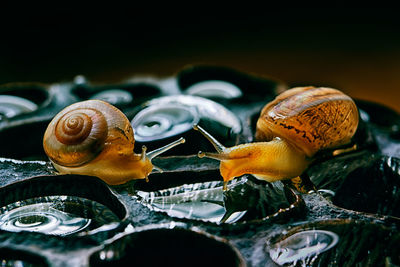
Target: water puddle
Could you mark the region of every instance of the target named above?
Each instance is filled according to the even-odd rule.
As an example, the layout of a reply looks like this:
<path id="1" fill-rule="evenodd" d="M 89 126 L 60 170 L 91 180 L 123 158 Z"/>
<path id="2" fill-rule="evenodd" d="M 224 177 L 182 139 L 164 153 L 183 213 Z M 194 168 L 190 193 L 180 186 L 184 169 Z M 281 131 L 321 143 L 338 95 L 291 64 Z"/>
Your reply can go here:
<path id="1" fill-rule="evenodd" d="M 176 187 L 155 189 L 151 190 L 139 189 L 135 192 L 138 202 L 154 211 L 167 213 L 170 217 L 179 218 L 191 219 L 217 223 L 232 223 L 264 220 L 286 214 L 302 208 L 302 201 L 290 190 L 280 183 L 255 183 L 253 178 L 246 175 L 228 182 L 227 190 L 223 191 L 223 183 L 222 179 L 181 185 Z M 200 181 L 204 175 L 209 178 L 214 174 L 207 173 L 202 174 L 196 173 L 183 173 L 181 178 L 194 177 Z M 164 180 L 174 179 L 179 180 L 177 174 L 163 174 Z"/>
<path id="2" fill-rule="evenodd" d="M 104 225 L 119 221 L 119 218 L 107 207 L 97 202 L 83 198 L 68 196 L 48 196 L 46 197 L 39 197 L 15 202 L 0 209 L 0 229 L 15 232 L 23 231 L 38 232 L 53 235 L 64 236 L 74 234 L 84 230 L 88 231 L 96 229 Z"/>
<path id="3" fill-rule="evenodd" d="M 234 223 L 241 219 L 246 213 L 246 211 L 231 212 L 227 213 L 224 202 L 224 192 L 222 189 L 223 184 L 221 180 L 203 183 L 187 184 L 177 187 L 151 192 L 138 191 L 137 194 L 141 203 L 156 211 L 166 212 L 171 217 L 194 219 L 218 223 L 222 222 L 229 223 Z M 241 181 L 236 181 L 233 183 L 241 183 Z"/>
<path id="4" fill-rule="evenodd" d="M 280 265 L 290 264 L 287 266 L 310 266 L 318 255 L 334 247 L 338 242 L 339 238 L 337 234 L 333 232 L 324 230 L 308 230 L 306 231 L 298 232 L 272 245 L 269 251 L 269 255 L 274 262 Z"/>

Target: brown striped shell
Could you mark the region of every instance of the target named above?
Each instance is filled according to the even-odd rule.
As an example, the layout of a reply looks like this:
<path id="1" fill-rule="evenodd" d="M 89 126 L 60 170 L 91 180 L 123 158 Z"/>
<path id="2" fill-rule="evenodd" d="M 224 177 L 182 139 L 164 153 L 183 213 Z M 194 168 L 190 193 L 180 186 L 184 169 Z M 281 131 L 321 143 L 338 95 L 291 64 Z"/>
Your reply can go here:
<path id="1" fill-rule="evenodd" d="M 97 100 L 89 100 L 70 105 L 55 116 L 48 126 L 44 135 L 43 144 L 45 152 L 52 161 L 62 166 L 73 167 L 80 166 L 99 156 L 102 151 L 106 149 L 116 149 L 120 153 L 133 153 L 134 142 L 133 131 L 129 121 L 123 113 L 111 105 L 105 102 Z M 113 142 L 113 146 L 108 145 Z"/>
<path id="2" fill-rule="evenodd" d="M 281 94 L 263 108 L 260 116 L 257 122 L 256 137 L 256 141 L 268 141 L 276 137 L 284 139 L 305 153 L 308 157 L 312 157 L 319 150 L 338 147 L 349 143 L 357 128 L 359 119 L 358 114 L 358 110 L 353 100 L 348 96 L 336 89 L 320 87 L 298 87 L 286 91 Z"/>

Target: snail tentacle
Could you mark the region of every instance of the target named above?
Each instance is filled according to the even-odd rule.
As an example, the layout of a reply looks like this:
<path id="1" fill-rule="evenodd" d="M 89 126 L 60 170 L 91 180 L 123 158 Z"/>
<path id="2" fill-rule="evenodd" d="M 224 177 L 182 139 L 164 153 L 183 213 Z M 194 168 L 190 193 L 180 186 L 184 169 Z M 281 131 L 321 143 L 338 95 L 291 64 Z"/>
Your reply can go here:
<path id="1" fill-rule="evenodd" d="M 193 129 L 200 132 L 201 134 L 207 138 L 217 151 L 217 152 L 222 153 L 225 151 L 226 147 L 224 146 L 210 134 L 197 124 L 195 124 L 194 126 L 193 124 Z"/>
<path id="2" fill-rule="evenodd" d="M 219 160 L 226 160 L 230 158 L 229 155 L 230 154 L 223 153 L 219 153 L 207 152 L 199 151 L 198 153 L 198 157 L 201 158 L 205 158 L 203 157 Z"/>
<path id="3" fill-rule="evenodd" d="M 163 169 L 153 164 L 153 170 L 155 170 L 160 173 L 163 173 L 165 171 Z"/>
<path id="4" fill-rule="evenodd" d="M 144 144 L 142 147 L 142 150 L 140 158 L 141 161 L 145 161 L 146 157 L 146 154 L 147 148 Z"/>
<path id="5" fill-rule="evenodd" d="M 182 136 L 181 138 L 175 141 L 160 148 L 159 148 L 147 153 L 147 158 L 151 160 L 159 155 L 163 153 L 180 144 L 186 143 L 184 142 L 186 141 Z"/>

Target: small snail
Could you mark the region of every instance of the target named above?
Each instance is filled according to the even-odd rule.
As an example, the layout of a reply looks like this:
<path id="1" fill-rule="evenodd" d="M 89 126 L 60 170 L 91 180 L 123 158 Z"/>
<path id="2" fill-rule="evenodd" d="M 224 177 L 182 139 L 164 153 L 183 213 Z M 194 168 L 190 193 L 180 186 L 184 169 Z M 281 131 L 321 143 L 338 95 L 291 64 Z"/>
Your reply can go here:
<path id="1" fill-rule="evenodd" d="M 302 174 L 313 160 L 314 155 L 320 150 L 337 148 L 350 142 L 358 126 L 358 110 L 352 98 L 333 88 L 298 87 L 286 91 L 281 94 L 263 108 L 257 123 L 255 137 L 257 142 L 239 145 L 232 147 L 226 148 L 199 126 L 195 126 L 195 129 L 201 132 L 214 146 L 218 153 L 199 152 L 198 157 L 207 157 L 220 160 L 220 171 L 225 183 L 225 190 L 227 181 L 244 174 L 253 174 L 256 178 L 272 182 L 279 180 L 292 179 Z"/>
<path id="2" fill-rule="evenodd" d="M 103 101 L 97 100 L 89 100 L 70 105 L 55 116 L 48 126 L 44 135 L 43 141 L 43 145 L 45 152 L 50 159 L 54 166 L 60 173 L 89 175 L 98 177 L 111 185 L 122 184 L 133 179 L 146 179 L 154 167 L 151 162 L 154 157 L 185 141 L 183 138 L 163 147 L 147 153 L 143 145 L 141 154 L 135 154 L 133 150 L 135 141 L 133 131 L 129 121 L 123 113 L 113 106 Z"/>

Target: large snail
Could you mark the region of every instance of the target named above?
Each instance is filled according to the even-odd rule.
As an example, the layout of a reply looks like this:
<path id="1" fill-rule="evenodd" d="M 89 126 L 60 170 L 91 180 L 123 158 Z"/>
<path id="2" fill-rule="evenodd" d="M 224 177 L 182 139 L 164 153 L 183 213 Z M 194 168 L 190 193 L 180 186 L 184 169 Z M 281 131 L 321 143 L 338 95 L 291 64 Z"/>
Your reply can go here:
<path id="1" fill-rule="evenodd" d="M 48 126 L 44 135 L 43 142 L 43 146 L 46 153 L 54 166 L 60 173 L 79 174 L 97 176 L 109 184 L 113 185 L 122 184 L 133 179 L 146 179 L 154 167 L 151 162 L 151 159 L 175 146 L 184 142 L 183 138 L 163 147 L 147 153 L 143 145 L 141 154 L 134 154 L 134 137 L 133 130 L 129 121 L 123 113 L 113 106 L 105 102 L 98 100 L 89 100 L 70 105 L 55 116 Z"/>
<path id="2" fill-rule="evenodd" d="M 301 175 L 313 160 L 316 153 L 321 150 L 336 148 L 348 144 L 355 133 L 358 125 L 358 110 L 354 102 L 351 98 L 340 91 L 332 88 L 298 87 L 285 91 L 264 107 L 257 122 L 255 137 L 257 142 L 239 145 L 227 148 L 221 144 L 201 127 L 195 126 L 214 146 L 218 153 L 199 152 L 199 157 L 207 157 L 220 160 L 220 171 L 225 183 L 225 190 L 227 181 L 244 174 L 253 174 L 256 178 L 272 182 L 287 179 L 291 179 Z"/>

